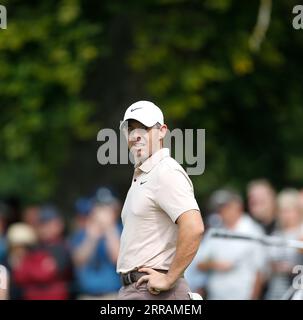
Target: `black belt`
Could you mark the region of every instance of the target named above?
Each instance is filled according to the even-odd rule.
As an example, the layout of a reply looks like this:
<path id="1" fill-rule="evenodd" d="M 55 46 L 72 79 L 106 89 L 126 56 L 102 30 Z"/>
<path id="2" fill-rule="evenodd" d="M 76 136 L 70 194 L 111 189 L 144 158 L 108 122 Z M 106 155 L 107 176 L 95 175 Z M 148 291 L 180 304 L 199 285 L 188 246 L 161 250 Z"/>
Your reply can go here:
<path id="1" fill-rule="evenodd" d="M 123 286 L 126 286 L 138 281 L 141 277 L 148 274 L 149 273 L 144 272 L 140 272 L 135 270 L 131 271 L 127 272 L 129 273 L 120 273 L 121 281 Z M 169 270 L 164 270 L 154 269 L 155 271 L 163 273 L 167 273 L 168 271 Z"/>

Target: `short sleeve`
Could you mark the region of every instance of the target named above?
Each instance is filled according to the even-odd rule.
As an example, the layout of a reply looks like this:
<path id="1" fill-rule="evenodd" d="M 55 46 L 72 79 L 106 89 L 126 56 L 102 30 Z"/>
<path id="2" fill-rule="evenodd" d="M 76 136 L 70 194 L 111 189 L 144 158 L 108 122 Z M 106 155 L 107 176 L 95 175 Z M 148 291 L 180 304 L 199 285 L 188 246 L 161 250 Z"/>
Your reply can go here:
<path id="1" fill-rule="evenodd" d="M 189 210 L 196 210 L 200 211 L 199 207 L 194 196 L 194 192 L 192 184 L 187 174 L 179 169 L 171 168 L 166 168 L 168 169 L 162 172 L 158 179 L 158 186 L 156 196 L 156 200 L 161 209 L 166 212 L 174 223 L 180 215 L 185 212 Z"/>

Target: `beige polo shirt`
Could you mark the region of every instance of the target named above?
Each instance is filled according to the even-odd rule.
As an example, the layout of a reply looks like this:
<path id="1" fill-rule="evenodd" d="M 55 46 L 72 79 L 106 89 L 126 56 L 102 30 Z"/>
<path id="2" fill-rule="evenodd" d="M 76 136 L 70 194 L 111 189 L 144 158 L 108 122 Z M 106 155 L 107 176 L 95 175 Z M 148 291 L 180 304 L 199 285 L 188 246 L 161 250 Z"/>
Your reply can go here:
<path id="1" fill-rule="evenodd" d="M 193 186 L 191 181 L 187 174 L 178 162 L 169 156 L 169 149 L 163 148 L 156 152 L 139 167 L 137 168 L 129 190 L 122 211 L 122 215 L 123 229 L 121 237 L 120 250 L 117 265 L 117 272 L 125 273 L 138 267 L 143 266 L 158 269 L 169 270 L 176 251 L 176 246 L 178 226 L 175 222 L 180 215 L 185 212 L 192 209 L 200 210 L 194 196 Z"/>

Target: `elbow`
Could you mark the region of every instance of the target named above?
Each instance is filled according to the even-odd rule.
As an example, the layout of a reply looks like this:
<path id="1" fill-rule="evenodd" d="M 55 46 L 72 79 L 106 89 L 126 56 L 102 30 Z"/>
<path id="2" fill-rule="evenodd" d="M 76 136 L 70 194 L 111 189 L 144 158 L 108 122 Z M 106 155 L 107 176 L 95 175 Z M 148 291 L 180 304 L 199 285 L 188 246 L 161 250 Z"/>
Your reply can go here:
<path id="1" fill-rule="evenodd" d="M 193 227 L 193 231 L 192 229 L 194 235 L 201 240 L 204 232 L 205 230 L 203 222 L 201 220 L 201 223 L 197 224 Z"/>
<path id="2" fill-rule="evenodd" d="M 200 239 L 201 241 L 202 239 L 202 237 L 204 233 L 205 229 L 203 223 L 202 225 L 199 229 L 198 231 L 198 235 Z"/>
<path id="3" fill-rule="evenodd" d="M 198 225 L 198 231 L 201 237 L 202 237 L 203 234 L 205 230 L 205 227 L 202 219 L 201 217 L 200 223 Z"/>
<path id="4" fill-rule="evenodd" d="M 178 218 L 177 222 L 180 228 L 180 230 L 188 235 L 190 235 L 193 240 L 200 239 L 201 239 L 204 232 L 204 226 L 202 218 L 199 212 L 195 210 L 191 210 L 183 214 Z"/>
<path id="5" fill-rule="evenodd" d="M 200 215 L 196 216 L 196 219 L 191 222 L 193 222 L 192 229 L 197 237 L 201 240 L 205 229 L 202 217 L 200 213 L 198 214 Z"/>
<path id="6" fill-rule="evenodd" d="M 205 231 L 205 227 L 203 221 L 201 221 L 200 232 L 202 238 L 202 234 L 203 235 Z"/>

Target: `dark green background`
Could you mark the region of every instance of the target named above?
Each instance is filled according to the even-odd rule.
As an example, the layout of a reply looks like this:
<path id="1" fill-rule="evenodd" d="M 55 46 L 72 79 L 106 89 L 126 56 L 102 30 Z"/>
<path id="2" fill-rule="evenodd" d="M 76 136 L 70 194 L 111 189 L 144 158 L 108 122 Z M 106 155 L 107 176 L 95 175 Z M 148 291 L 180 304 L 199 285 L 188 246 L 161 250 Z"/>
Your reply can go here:
<path id="1" fill-rule="evenodd" d="M 261 1 L 219 0 L 192 1 L 170 0 L 105 1 L 95 0 L 1 0 L 1 4 L 6 5 L 8 13 L 8 29 L 0 31 L 0 193 L 4 197 L 16 197 L 23 202 L 54 200 L 66 209 L 71 209 L 76 196 L 90 194 L 100 185 L 109 184 L 115 187 L 123 200 L 133 171 L 131 166 L 99 166 L 96 156 L 100 144 L 96 140 L 98 131 L 103 128 L 117 128 L 125 108 L 136 100 L 149 99 L 161 107 L 171 128 L 206 128 L 206 169 L 204 175 L 192 177 L 201 207 L 209 193 L 218 187 L 231 186 L 244 193 L 247 182 L 255 177 L 267 177 L 278 190 L 285 186 L 303 187 L 303 150 L 302 146 L 303 128 L 303 30 L 294 30 L 292 8 L 300 1 L 284 0 L 273 0 L 270 24 L 259 50 L 252 50 L 249 43 L 256 22 Z"/>

